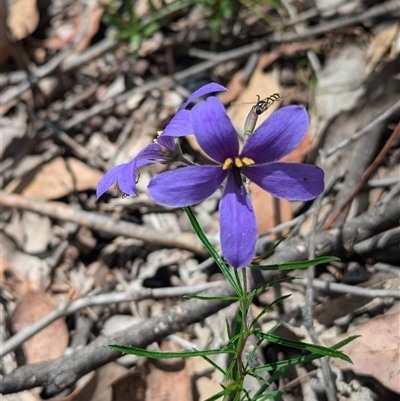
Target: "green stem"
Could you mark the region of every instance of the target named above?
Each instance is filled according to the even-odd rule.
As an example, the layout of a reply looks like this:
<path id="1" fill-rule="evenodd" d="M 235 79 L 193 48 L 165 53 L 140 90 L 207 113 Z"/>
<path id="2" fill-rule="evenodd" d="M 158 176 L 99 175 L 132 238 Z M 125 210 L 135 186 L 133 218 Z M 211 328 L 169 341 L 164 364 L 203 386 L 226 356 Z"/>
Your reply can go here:
<path id="1" fill-rule="evenodd" d="M 245 374 L 244 370 L 243 361 L 243 353 L 247 340 L 249 336 L 249 331 L 247 318 L 248 308 L 247 301 L 248 303 L 247 295 L 248 295 L 247 272 L 246 267 L 241 269 L 242 274 L 243 296 L 239 303 L 241 303 L 240 308 L 240 312 L 242 316 L 242 321 L 244 334 L 237 354 L 237 363 L 238 371 L 239 375 L 238 380 L 239 383 L 243 382 Z"/>

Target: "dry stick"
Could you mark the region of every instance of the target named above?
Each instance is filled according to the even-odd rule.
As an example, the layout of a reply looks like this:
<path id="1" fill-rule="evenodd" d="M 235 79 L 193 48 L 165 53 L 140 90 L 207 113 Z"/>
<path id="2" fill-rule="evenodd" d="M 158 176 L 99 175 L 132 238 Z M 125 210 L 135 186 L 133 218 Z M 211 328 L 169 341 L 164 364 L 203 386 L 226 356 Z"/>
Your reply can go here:
<path id="1" fill-rule="evenodd" d="M 304 39 L 334 31 L 362 22 L 371 18 L 379 17 L 386 14 L 399 12 L 400 8 L 399 0 L 392 0 L 373 7 L 362 13 L 352 16 L 340 18 L 331 22 L 324 22 L 324 23 L 308 29 L 301 33 L 297 33 L 275 34 L 271 37 L 267 37 L 267 42 L 272 43 L 289 42 Z"/>
<path id="2" fill-rule="evenodd" d="M 394 105 L 388 108 L 388 109 L 359 131 L 354 134 L 349 138 L 342 141 L 338 145 L 326 152 L 322 150 L 320 151 L 322 155 L 327 158 L 337 152 L 337 151 L 346 147 L 351 143 L 368 133 L 376 126 L 390 119 L 391 117 L 396 115 L 400 110 L 400 99 Z"/>
<path id="3" fill-rule="evenodd" d="M 385 187 L 389 187 L 399 182 L 399 178 L 397 177 L 386 177 L 388 178 L 376 179 L 372 179 L 367 182 L 367 187 L 374 188 Z"/>
<path id="4" fill-rule="evenodd" d="M 246 56 L 255 50 L 260 50 L 262 46 L 260 42 L 258 42 L 225 52 L 218 55 L 211 60 L 208 60 L 178 72 L 172 77 L 162 77 L 158 79 L 153 79 L 136 88 L 125 92 L 119 95 L 115 98 L 109 99 L 103 103 L 97 104 L 85 111 L 77 114 L 72 118 L 63 124 L 63 129 L 67 130 L 83 122 L 89 118 L 110 109 L 116 105 L 126 102 L 133 96 L 139 94 L 143 94 L 162 87 L 170 87 L 176 83 L 214 67 L 221 63 L 237 58 L 244 57 Z"/>
<path id="5" fill-rule="evenodd" d="M 338 283 L 331 282 L 327 282 L 320 280 L 315 279 L 312 283 L 313 288 L 336 293 L 352 294 L 354 295 L 373 298 L 379 298 L 392 297 L 396 299 L 400 299 L 400 290 L 380 289 L 367 288 L 359 287 Z M 298 281 L 302 285 L 307 285 L 307 283 L 302 281 Z"/>
<path id="6" fill-rule="evenodd" d="M 400 219 L 400 203 L 398 199 L 392 199 L 386 203 L 376 205 L 373 209 L 358 216 L 345 223 L 342 227 L 334 228 L 328 231 L 320 232 L 316 238 L 315 253 L 316 256 L 334 255 L 338 257 L 351 257 L 355 253 L 354 248 L 355 244 L 388 230 L 397 227 Z M 267 260 L 269 264 L 275 264 L 285 262 L 304 260 L 308 259 L 308 247 L 307 240 L 294 237 L 281 243 L 277 250 Z M 263 276 L 268 277 L 268 272 L 263 272 Z"/>
<path id="7" fill-rule="evenodd" d="M 118 43 L 116 40 L 110 37 L 106 37 L 106 38 L 93 45 L 89 48 L 78 54 L 69 54 L 66 58 L 62 58 L 61 64 L 59 65 L 59 69 L 61 72 L 65 72 L 84 64 L 100 56 L 104 53 L 113 49 Z M 26 72 L 21 70 L 12 72 L 0 74 L 0 87 L 8 85 L 17 84 L 24 80 L 28 79 Z M 34 79 L 38 80 L 46 76 L 54 71 L 54 60 L 55 56 L 45 64 L 37 68 L 32 74 L 34 74 Z"/>
<path id="8" fill-rule="evenodd" d="M 30 326 L 20 331 L 5 342 L 0 350 L 0 358 L 19 347 L 24 342 L 61 317 L 70 315 L 78 311 L 88 307 L 116 304 L 124 302 L 140 301 L 146 299 L 156 299 L 170 297 L 181 297 L 189 294 L 193 294 L 220 286 L 223 282 L 217 281 L 193 286 L 173 287 L 154 289 L 144 289 L 137 291 L 116 292 L 94 296 L 90 296 L 71 302 L 64 302 L 51 312 L 40 320 L 34 323 Z"/>
<path id="9" fill-rule="evenodd" d="M 400 243 L 400 225 L 398 228 L 382 233 L 363 241 L 359 243 L 354 246 L 355 251 L 359 254 L 370 254 L 377 250 L 382 250 L 388 248 L 392 246 L 398 246 Z"/>
<path id="10" fill-rule="evenodd" d="M 109 362 L 118 358 L 121 354 L 108 350 L 106 344 L 128 344 L 142 348 L 195 322 L 201 321 L 225 306 L 229 302 L 209 302 L 190 300 L 171 308 L 160 316 L 154 317 L 119 332 L 109 337 L 100 337 L 83 349 L 68 356 L 52 361 L 20 367 L 4 378 L 0 384 L 0 393 L 4 394 L 44 385 L 43 395 L 48 398 L 69 387 L 85 374 Z M 361 215 L 344 224 L 342 228 L 321 233 L 316 239 L 316 255 L 321 256 L 334 254 L 339 256 L 344 253 L 346 249 L 350 252 L 354 244 L 380 232 L 397 226 L 400 216 L 400 204 L 396 200 L 392 200 L 385 205 L 377 206 L 372 210 Z M 280 263 L 290 261 L 303 260 L 307 258 L 307 249 L 305 241 L 293 238 L 283 243 L 269 259 L 270 263 Z M 232 288 L 224 282 L 217 287 L 201 295 L 216 296 L 230 296 L 234 295 Z M 264 280 L 270 280 L 272 276 L 263 273 Z M 333 286 L 330 282 L 326 287 Z"/>
<path id="11" fill-rule="evenodd" d="M 358 194 L 364 186 L 373 172 L 377 169 L 384 157 L 390 149 L 397 136 L 400 134 L 400 124 L 399 122 L 384 146 L 375 159 L 362 176 L 361 180 L 354 190 L 351 193 L 348 198 L 343 204 L 331 217 L 324 225 L 321 230 L 328 230 L 336 220 Z"/>
<path id="12" fill-rule="evenodd" d="M 186 249 L 198 255 L 204 256 L 208 255 L 194 234 L 188 233 L 176 235 L 156 232 L 152 230 L 146 229 L 139 225 L 122 221 L 117 221 L 107 216 L 101 215 L 95 212 L 88 212 L 76 209 L 59 202 L 47 202 L 22 196 L 15 194 L 7 194 L 0 190 L 0 206 L 4 207 L 28 210 L 57 219 L 68 221 L 113 235 L 117 236 L 122 235 L 129 238 L 134 238 L 152 244 L 163 247 Z"/>
<path id="13" fill-rule="evenodd" d="M 308 50 L 307 53 L 307 57 L 315 73 L 318 73 L 321 69 L 321 65 L 319 60 L 316 54 L 313 50 Z M 291 0 L 282 0 L 282 2 L 289 14 L 291 19 L 295 19 L 297 16 L 297 11 L 295 6 L 293 5 Z M 295 23 L 294 26 L 296 33 L 301 33 L 306 31 L 304 24 L 300 23 Z"/>
<path id="14" fill-rule="evenodd" d="M 75 156 L 85 162 L 91 166 L 96 168 L 101 167 L 105 169 L 109 168 L 108 164 L 103 160 L 99 156 L 93 152 L 88 151 L 85 147 L 81 145 L 75 140 L 60 128 L 54 123 L 47 118 L 39 115 L 38 118 L 42 118 L 41 122 L 43 123 L 45 127 L 51 131 Z"/>
<path id="15" fill-rule="evenodd" d="M 54 133 L 65 146 L 75 154 L 78 158 L 86 160 L 90 158 L 90 155 L 86 148 L 78 143 L 73 139 L 66 133 L 61 130 L 50 121 L 46 118 L 42 118 L 41 122 L 42 121 L 45 127 Z"/>
<path id="16" fill-rule="evenodd" d="M 313 265 L 308 270 L 306 290 L 306 302 L 303 311 L 304 323 L 312 341 L 316 344 L 320 344 L 319 339 L 315 331 L 314 324 L 313 310 L 314 294 L 313 287 L 314 289 L 313 283 L 315 276 L 315 266 Z M 336 401 L 337 397 L 336 395 L 337 391 L 333 379 L 332 374 L 328 360 L 328 358 L 324 357 L 321 360 L 321 365 L 322 375 L 326 386 L 325 391 L 328 401 Z M 322 204 L 322 197 L 318 198 L 316 203 L 311 232 L 309 239 L 309 248 L 308 253 L 309 259 L 315 259 L 315 249 L 316 235 L 318 223 L 318 218 Z"/>

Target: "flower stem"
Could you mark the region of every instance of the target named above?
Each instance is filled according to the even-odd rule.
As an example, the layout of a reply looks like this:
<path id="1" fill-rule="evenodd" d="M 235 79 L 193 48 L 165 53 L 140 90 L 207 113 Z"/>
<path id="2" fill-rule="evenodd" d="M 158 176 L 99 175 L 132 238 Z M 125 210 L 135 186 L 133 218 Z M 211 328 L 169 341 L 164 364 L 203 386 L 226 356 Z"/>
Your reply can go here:
<path id="1" fill-rule="evenodd" d="M 247 272 L 246 267 L 241 269 L 242 275 L 243 296 L 240 302 L 240 311 L 242 320 L 243 330 L 243 337 L 240 344 L 237 355 L 238 379 L 238 383 L 243 382 L 245 374 L 244 370 L 243 361 L 243 353 L 249 335 L 248 332 L 249 331 L 247 318 L 248 308 L 247 304 L 248 300 L 247 295 L 248 295 Z"/>

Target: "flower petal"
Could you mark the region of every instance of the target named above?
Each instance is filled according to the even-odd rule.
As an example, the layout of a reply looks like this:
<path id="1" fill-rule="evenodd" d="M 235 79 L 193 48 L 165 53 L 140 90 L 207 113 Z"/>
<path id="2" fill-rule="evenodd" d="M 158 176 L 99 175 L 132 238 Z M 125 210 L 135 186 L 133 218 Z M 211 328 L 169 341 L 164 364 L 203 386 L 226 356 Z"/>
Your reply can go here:
<path id="1" fill-rule="evenodd" d="M 214 97 L 210 97 L 205 101 L 194 106 L 191 112 L 192 122 L 195 136 L 200 146 L 207 155 L 221 164 L 228 158 L 238 156 L 239 148 L 239 143 L 236 132 L 220 100 Z"/>
<path id="2" fill-rule="evenodd" d="M 236 268 L 243 267 L 250 263 L 255 254 L 257 235 L 256 220 L 252 205 L 243 185 L 238 186 L 232 174 L 230 174 L 219 206 L 220 231 L 221 245 L 223 255 L 230 265 Z"/>
<path id="3" fill-rule="evenodd" d="M 191 134 L 193 133 L 192 123 L 190 117 L 190 111 L 186 110 L 179 110 L 176 114 L 167 125 L 163 131 L 159 138 L 164 137 L 179 137 Z"/>
<path id="4" fill-rule="evenodd" d="M 119 174 L 117 182 L 120 190 L 125 194 L 130 195 L 137 196 L 136 189 L 136 176 L 137 164 L 134 158 L 130 163 L 126 164 L 125 168 Z"/>
<path id="5" fill-rule="evenodd" d="M 116 166 L 112 168 L 104 174 L 104 175 L 99 181 L 98 186 L 97 184 L 96 195 L 97 199 L 99 199 L 111 186 L 117 182 L 119 174 L 126 168 L 127 164 L 122 164 Z"/>
<path id="6" fill-rule="evenodd" d="M 132 161 L 136 161 L 136 169 L 147 164 L 155 163 L 156 162 L 160 162 L 171 161 L 171 157 L 169 157 L 162 152 L 162 146 L 158 143 L 151 143 L 144 148 Z M 173 137 L 167 137 L 163 139 L 169 138 L 173 141 Z M 164 139 L 161 143 L 165 143 Z"/>
<path id="7" fill-rule="evenodd" d="M 277 160 L 288 154 L 300 144 L 307 132 L 309 119 L 307 113 L 303 107 L 293 105 L 284 107 L 275 112 L 263 123 L 255 131 L 248 139 L 240 156 L 252 158 L 258 165 Z"/>
<path id="8" fill-rule="evenodd" d="M 221 85 L 214 83 L 210 83 L 201 87 L 197 90 L 189 97 L 187 101 L 182 104 L 177 110 L 181 110 L 185 108 L 192 102 L 196 99 L 202 96 L 215 92 L 223 91 L 227 91 L 228 89 Z"/>
<path id="9" fill-rule="evenodd" d="M 293 201 L 297 200 L 301 201 L 305 201 L 313 199 L 320 195 L 324 189 L 324 171 L 318 167 L 313 165 L 294 163 L 285 163 L 277 162 L 263 165 L 257 165 L 244 168 L 241 172 L 252 181 L 277 198 L 281 198 Z"/>
<path id="10" fill-rule="evenodd" d="M 227 174 L 220 166 L 191 166 L 181 168 L 174 170 L 165 172 L 158 175 L 151 180 L 148 187 L 148 191 L 151 198 L 158 203 L 169 206 L 178 207 L 189 206 L 200 202 L 214 193 L 222 183 Z"/>
<path id="11" fill-rule="evenodd" d="M 137 196 L 136 189 L 136 168 L 135 158 L 129 163 L 122 164 L 114 167 L 109 170 L 100 180 L 97 186 L 96 194 L 98 200 L 113 184 L 118 183 L 119 189 L 124 193 L 128 195 Z"/>

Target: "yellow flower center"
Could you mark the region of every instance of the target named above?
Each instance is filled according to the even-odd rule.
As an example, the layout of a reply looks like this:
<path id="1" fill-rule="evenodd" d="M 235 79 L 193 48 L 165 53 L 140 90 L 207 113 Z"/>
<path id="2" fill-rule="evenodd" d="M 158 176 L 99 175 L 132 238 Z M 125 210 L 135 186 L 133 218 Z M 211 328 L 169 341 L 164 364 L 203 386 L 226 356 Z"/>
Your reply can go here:
<path id="1" fill-rule="evenodd" d="M 241 168 L 245 166 L 249 166 L 255 164 L 254 160 L 251 159 L 246 157 L 240 158 L 241 157 L 236 157 L 234 158 L 230 158 L 226 159 L 222 166 L 222 170 L 227 170 L 234 166 L 240 169 Z"/>

